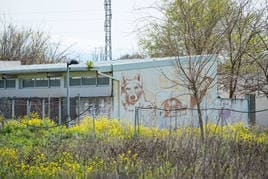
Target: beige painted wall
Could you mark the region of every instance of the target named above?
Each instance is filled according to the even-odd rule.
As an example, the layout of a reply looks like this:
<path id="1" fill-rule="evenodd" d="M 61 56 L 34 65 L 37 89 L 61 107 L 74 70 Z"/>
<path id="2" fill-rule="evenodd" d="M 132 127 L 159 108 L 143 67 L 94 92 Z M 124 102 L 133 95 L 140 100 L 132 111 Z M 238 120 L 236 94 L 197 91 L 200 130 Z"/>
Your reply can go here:
<path id="1" fill-rule="evenodd" d="M 140 107 L 154 107 L 164 108 L 168 109 L 172 107 L 179 108 L 192 108 L 191 103 L 190 96 L 188 90 L 178 85 L 167 79 L 167 77 L 171 79 L 177 80 L 177 74 L 173 66 L 167 66 L 165 67 L 154 68 L 150 68 L 135 70 L 125 71 L 121 71 L 114 73 L 114 77 L 120 81 L 120 84 L 114 85 L 115 94 L 114 103 L 114 111 L 118 111 L 117 108 L 120 108 L 120 119 L 133 119 L 135 106 Z M 216 97 L 216 87 L 212 87 L 208 92 L 204 100 L 206 102 L 206 106 L 215 102 Z M 160 114 L 153 114 L 149 112 L 146 115 L 146 109 L 144 114 L 151 118 L 158 117 L 154 115 L 159 115 L 163 118 L 172 116 L 171 112 L 164 112 L 164 111 Z M 185 116 L 187 112 L 183 112 Z"/>

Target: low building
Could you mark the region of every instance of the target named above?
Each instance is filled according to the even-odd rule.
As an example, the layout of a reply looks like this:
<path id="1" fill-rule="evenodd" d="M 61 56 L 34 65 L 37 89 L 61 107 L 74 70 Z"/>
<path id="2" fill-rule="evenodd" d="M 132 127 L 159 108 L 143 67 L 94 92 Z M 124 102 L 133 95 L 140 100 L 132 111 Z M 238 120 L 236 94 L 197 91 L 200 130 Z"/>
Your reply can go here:
<path id="1" fill-rule="evenodd" d="M 174 118 L 176 125 L 179 120 L 179 124 L 193 123 L 197 120 L 193 112 L 196 104 L 186 88 L 173 82 L 179 79 L 176 69 L 176 58 L 162 58 L 158 59 L 141 59 L 123 60 L 104 62 L 95 62 L 94 67 L 90 68 L 85 64 L 70 65 L 70 76 L 71 118 L 74 119 L 81 118 L 86 115 L 104 115 L 110 117 L 122 119 L 134 119 L 135 109 L 139 108 L 139 116 L 144 125 L 147 123 L 166 126 L 168 119 Z M 0 68 L 0 103 L 0 111 L 8 118 L 17 117 L 29 114 L 34 111 L 43 117 L 47 116 L 59 122 L 66 121 L 66 97 L 67 93 L 66 86 L 66 64 L 44 64 L 40 65 L 25 65 L 7 68 Z M 204 96 L 203 108 L 214 107 L 219 104 L 216 85 L 213 85 Z M 205 75 L 204 79 L 209 80 L 217 71 L 217 58 L 213 57 L 213 63 L 207 72 L 199 75 Z M 187 60 L 208 60 L 211 56 L 194 56 L 192 57 L 180 57 L 180 60 L 187 65 Z M 218 111 L 210 112 L 206 111 L 205 115 L 219 114 Z M 234 122 L 242 117 L 240 116 L 233 118 Z M 162 118 L 162 124 L 154 120 Z M 245 101 L 242 106 L 247 108 L 247 104 Z M 244 119 L 246 122 L 248 117 L 243 117 Z M 178 111 L 172 109 L 182 109 Z M 151 107 L 158 107 L 153 109 Z"/>

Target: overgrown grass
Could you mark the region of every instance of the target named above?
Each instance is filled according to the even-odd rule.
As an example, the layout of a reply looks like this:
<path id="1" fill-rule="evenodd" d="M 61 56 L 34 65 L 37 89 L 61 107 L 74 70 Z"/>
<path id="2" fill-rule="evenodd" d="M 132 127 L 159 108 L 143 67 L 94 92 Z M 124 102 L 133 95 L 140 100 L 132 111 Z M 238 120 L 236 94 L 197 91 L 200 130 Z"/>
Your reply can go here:
<path id="1" fill-rule="evenodd" d="M 180 128 L 173 131 L 152 129 L 141 127 L 139 137 L 133 137 L 134 129 L 132 125 L 127 122 L 102 118 L 96 119 L 96 138 L 94 137 L 93 120 L 89 118 L 84 119 L 81 124 L 70 128 L 62 127 L 53 127 L 56 125 L 48 119 L 41 120 L 36 116 L 32 116 L 32 119 L 25 118 L 19 121 L 8 120 L 1 128 L 0 139 L 0 177 L 11 176 L 25 178 L 41 176 L 48 177 L 65 177 L 70 176 L 82 178 L 96 177 L 111 178 L 121 177 L 154 178 L 170 177 L 177 178 L 267 178 L 268 134 L 263 130 L 246 128 L 239 124 L 221 127 L 211 124 L 206 127 L 206 138 L 204 143 L 200 143 L 200 137 L 199 130 L 195 128 Z"/>

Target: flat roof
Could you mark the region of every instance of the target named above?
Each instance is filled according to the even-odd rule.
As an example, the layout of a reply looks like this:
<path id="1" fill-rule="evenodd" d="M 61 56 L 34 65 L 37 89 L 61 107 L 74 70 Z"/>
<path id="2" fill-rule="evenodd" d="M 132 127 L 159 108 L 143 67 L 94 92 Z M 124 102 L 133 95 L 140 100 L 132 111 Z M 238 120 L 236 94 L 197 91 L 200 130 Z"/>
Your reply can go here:
<path id="1" fill-rule="evenodd" d="M 174 57 L 168 57 L 164 58 L 158 58 L 134 59 L 118 60 L 106 61 L 94 62 L 94 66 L 90 71 L 110 72 L 115 71 L 121 71 L 137 69 L 168 66 L 173 66 L 176 58 Z M 16 74 L 27 73 L 50 72 L 65 72 L 67 67 L 67 63 L 58 63 L 54 64 L 41 64 L 27 65 L 23 65 L 12 67 L 4 68 L 0 67 L 0 74 Z M 70 71 L 89 71 L 89 70 L 85 62 L 82 63 L 73 65 L 70 66 Z M 191 59 L 195 59 L 206 58 L 210 56 L 208 55 L 204 55 L 206 56 L 192 56 Z M 183 57 L 178 57 L 182 60 L 186 60 L 190 58 L 187 56 Z"/>
<path id="2" fill-rule="evenodd" d="M 16 66 L 20 66 L 21 65 L 21 61 L 1 61 L 0 59 L 0 68 L 7 68 Z"/>

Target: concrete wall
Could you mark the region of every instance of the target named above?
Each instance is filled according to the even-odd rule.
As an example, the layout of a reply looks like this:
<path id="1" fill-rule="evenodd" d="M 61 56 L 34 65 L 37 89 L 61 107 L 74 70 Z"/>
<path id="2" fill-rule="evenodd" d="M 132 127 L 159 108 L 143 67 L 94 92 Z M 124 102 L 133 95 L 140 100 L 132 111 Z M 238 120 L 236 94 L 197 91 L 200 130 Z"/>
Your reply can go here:
<path id="1" fill-rule="evenodd" d="M 224 124 L 233 124 L 238 122 L 242 122 L 246 127 L 248 124 L 248 100 L 244 99 L 236 99 L 220 98 L 222 99 L 218 99 L 218 109 L 223 109 L 218 111 L 217 110 L 216 114 Z"/>
<path id="2" fill-rule="evenodd" d="M 257 112 L 256 115 L 256 125 L 260 126 L 264 126 L 268 127 L 268 111 L 263 111 L 265 112 Z M 256 96 L 256 111 L 266 109 L 268 109 L 268 98 L 264 96 Z"/>
<path id="3" fill-rule="evenodd" d="M 160 67 L 141 69 L 137 70 L 119 71 L 114 73 L 115 78 L 120 81 L 114 83 L 114 111 L 120 111 L 118 116 L 122 119 L 134 119 L 134 113 L 135 107 L 157 107 L 169 110 L 169 109 L 174 108 L 195 108 L 196 105 L 192 98 L 187 89 L 179 85 L 175 85 L 170 79 L 174 79 L 179 83 L 178 79 L 178 74 L 174 66 L 163 66 L 165 67 Z M 206 107 L 214 103 L 214 102 L 217 97 L 217 91 L 216 86 L 212 86 L 207 92 L 203 100 L 203 107 Z M 169 112 L 152 112 L 148 111 L 143 114 L 149 118 L 170 118 L 173 114 Z M 187 112 L 185 110 L 180 116 L 187 116 Z"/>
<path id="4" fill-rule="evenodd" d="M 177 71 L 173 66 L 163 66 L 165 67 L 144 68 L 144 69 L 120 71 L 114 73 L 114 77 L 119 80 L 114 82 L 114 94 L 113 109 L 115 112 L 115 117 L 119 116 L 122 119 L 135 120 L 135 107 L 140 107 L 145 109 L 139 109 L 138 116 L 140 123 L 146 126 L 165 128 L 171 126 L 176 127 L 184 125 L 189 125 L 198 126 L 198 117 L 196 109 L 196 105 L 192 97 L 187 89 L 171 81 L 173 80 L 180 83 Z M 248 100 L 244 99 L 224 99 L 218 98 L 216 84 L 208 90 L 203 99 L 202 106 L 201 105 L 204 123 L 212 122 L 226 125 L 227 124 L 232 124 L 237 122 L 241 122 L 245 125 L 248 125 Z M 175 108 L 189 108 L 181 111 L 164 111 Z M 212 71 L 208 76 L 208 80 L 211 74 L 212 77 L 215 72 Z M 147 109 L 145 108 L 156 107 L 160 109 Z M 117 114 L 116 111 L 120 111 Z"/>

